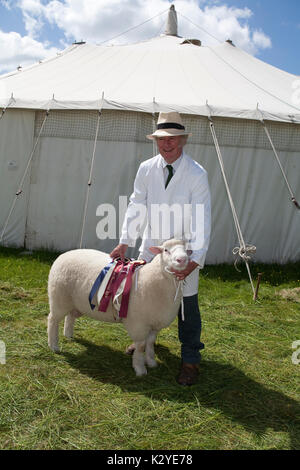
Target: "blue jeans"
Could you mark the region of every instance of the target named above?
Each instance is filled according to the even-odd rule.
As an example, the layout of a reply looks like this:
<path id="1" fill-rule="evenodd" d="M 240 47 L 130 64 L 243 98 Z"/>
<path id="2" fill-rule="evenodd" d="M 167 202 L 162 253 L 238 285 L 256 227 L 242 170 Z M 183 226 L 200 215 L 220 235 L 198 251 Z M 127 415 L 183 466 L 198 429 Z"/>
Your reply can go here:
<path id="1" fill-rule="evenodd" d="M 181 354 L 182 362 L 185 362 L 193 364 L 199 363 L 201 359 L 200 350 L 204 349 L 204 344 L 200 341 L 201 331 L 201 318 L 198 303 L 198 294 L 183 298 L 184 306 L 184 321 L 182 321 L 181 312 L 181 308 L 180 306 L 178 317 L 178 336 L 181 343 Z"/>

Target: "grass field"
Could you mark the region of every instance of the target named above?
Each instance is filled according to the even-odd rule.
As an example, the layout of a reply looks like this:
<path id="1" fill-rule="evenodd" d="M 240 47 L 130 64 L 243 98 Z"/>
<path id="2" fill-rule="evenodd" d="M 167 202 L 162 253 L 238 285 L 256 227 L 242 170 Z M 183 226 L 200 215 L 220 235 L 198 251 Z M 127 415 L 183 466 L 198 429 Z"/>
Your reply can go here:
<path id="1" fill-rule="evenodd" d="M 233 266 L 207 266 L 200 274 L 199 303 L 202 314 L 204 351 L 198 384 L 187 388 L 178 386 L 175 380 L 180 360 L 180 349 L 177 337 L 177 321 L 159 334 L 156 349 L 159 366 L 140 379 L 136 377 L 131 366 L 131 358 L 123 353 L 130 340 L 122 326 L 102 323 L 81 317 L 76 323 L 74 340 L 68 340 L 61 335 L 62 353 L 53 354 L 47 347 L 46 327 L 48 311 L 47 278 L 50 266 L 55 258 L 55 254 L 39 253 L 26 255 L 17 250 L 0 248 L 0 339 L 6 346 L 6 364 L 0 364 L 0 449 L 112 449 L 116 450 L 151 449 L 189 450 L 196 449 L 300 449 L 300 423 L 299 382 L 300 364 L 292 363 L 292 343 L 300 338 L 300 263 L 286 266 L 254 265 L 250 268 L 255 279 L 259 271 L 263 273 L 258 300 L 253 302 L 251 289 L 245 268 L 241 267 L 242 272 L 237 272 Z M 285 288 L 284 297 L 277 294 Z"/>

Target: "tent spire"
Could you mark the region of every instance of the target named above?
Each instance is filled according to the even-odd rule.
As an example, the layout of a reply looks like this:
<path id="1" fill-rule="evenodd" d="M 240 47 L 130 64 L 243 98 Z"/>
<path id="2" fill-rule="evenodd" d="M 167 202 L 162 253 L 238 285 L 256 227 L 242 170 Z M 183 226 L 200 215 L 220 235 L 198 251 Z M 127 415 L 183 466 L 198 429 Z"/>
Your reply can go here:
<path id="1" fill-rule="evenodd" d="M 170 9 L 169 10 L 168 15 L 165 32 L 166 35 L 177 36 L 178 36 L 177 19 L 177 14 L 174 5 L 171 5 Z"/>

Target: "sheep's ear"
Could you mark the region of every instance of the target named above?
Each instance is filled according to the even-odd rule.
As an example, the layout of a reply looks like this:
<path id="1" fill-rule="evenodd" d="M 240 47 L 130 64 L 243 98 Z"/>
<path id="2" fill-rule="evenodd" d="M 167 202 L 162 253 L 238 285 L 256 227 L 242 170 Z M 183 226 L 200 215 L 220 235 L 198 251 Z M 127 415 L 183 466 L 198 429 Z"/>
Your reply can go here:
<path id="1" fill-rule="evenodd" d="M 186 251 L 188 256 L 190 256 L 193 252 L 194 251 L 189 249 L 187 250 Z"/>
<path id="2" fill-rule="evenodd" d="M 163 247 L 157 246 L 152 246 L 148 248 L 150 249 L 150 251 L 154 254 L 156 255 L 157 254 L 161 253 L 163 249 L 161 248 Z"/>

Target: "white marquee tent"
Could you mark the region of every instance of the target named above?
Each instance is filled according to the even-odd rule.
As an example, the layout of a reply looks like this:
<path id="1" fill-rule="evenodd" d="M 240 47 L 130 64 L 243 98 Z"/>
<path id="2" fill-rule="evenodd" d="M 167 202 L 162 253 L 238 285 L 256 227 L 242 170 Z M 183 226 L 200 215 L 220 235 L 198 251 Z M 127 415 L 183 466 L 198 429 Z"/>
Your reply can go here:
<path id="1" fill-rule="evenodd" d="M 61 251 L 83 246 L 109 251 L 117 242 L 126 197 L 131 194 L 135 175 L 140 162 L 152 156 L 156 149 L 145 136 L 154 128 L 158 111 L 176 110 L 181 113 L 186 126 L 192 133 L 186 148 L 187 152 L 207 169 L 212 193 L 213 220 L 212 235 L 206 263 L 233 262 L 232 248 L 239 244 L 216 150 L 219 145 L 229 188 L 245 242 L 256 246 L 255 261 L 283 263 L 300 259 L 300 212 L 290 199 L 299 195 L 300 157 L 300 106 L 296 96 L 299 78 L 269 65 L 246 53 L 228 41 L 214 47 L 203 47 L 199 41 L 185 39 L 177 35 L 175 10 L 171 6 L 166 33 L 153 39 L 135 44 L 117 46 L 91 45 L 77 42 L 52 59 L 0 76 L 0 244 L 11 246 L 24 246 L 28 249 L 46 248 Z M 98 207 L 106 202 L 116 208 L 116 239 L 99 240 L 96 231 L 97 224 L 102 220 Z"/>

